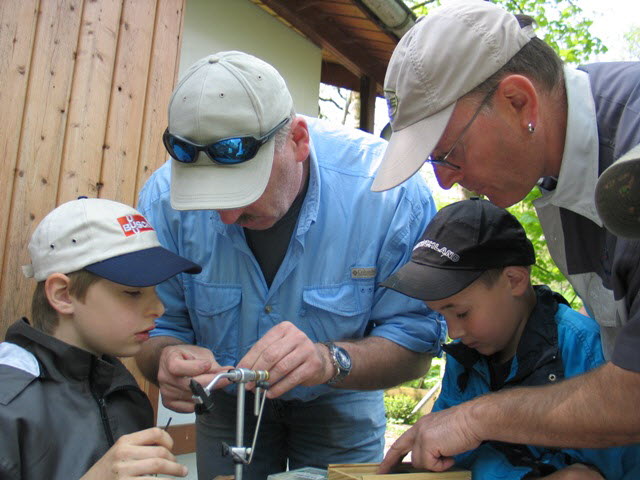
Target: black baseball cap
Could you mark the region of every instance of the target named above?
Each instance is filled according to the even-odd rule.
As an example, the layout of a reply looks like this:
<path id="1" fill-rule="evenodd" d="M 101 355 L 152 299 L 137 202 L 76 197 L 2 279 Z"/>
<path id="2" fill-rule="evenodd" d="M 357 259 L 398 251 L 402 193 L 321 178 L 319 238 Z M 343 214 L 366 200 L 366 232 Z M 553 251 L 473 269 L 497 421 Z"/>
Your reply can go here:
<path id="1" fill-rule="evenodd" d="M 452 296 L 467 287 L 487 270 L 515 266 L 528 266 L 535 263 L 535 253 L 533 247 L 519 221 L 505 209 L 496 206 L 487 200 L 474 198 L 451 204 L 441 209 L 429 223 L 422 238 L 413 249 L 411 260 L 383 282 L 381 286 L 395 290 L 408 296 L 426 301 L 438 300 Z"/>

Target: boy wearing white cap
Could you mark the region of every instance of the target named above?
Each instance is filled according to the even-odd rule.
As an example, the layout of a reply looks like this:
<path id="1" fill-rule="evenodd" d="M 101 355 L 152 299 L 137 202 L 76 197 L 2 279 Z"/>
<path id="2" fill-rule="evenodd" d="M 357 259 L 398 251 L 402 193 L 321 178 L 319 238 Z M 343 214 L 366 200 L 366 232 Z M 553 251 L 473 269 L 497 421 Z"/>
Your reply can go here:
<path id="1" fill-rule="evenodd" d="M 418 177 L 384 196 L 369 190 L 387 142 L 364 132 L 294 114 L 292 98 L 282 77 L 272 66 L 247 53 L 228 51 L 207 56 L 190 67 L 176 86 L 169 105 L 169 124 L 163 139 L 171 160 L 153 174 L 140 193 L 139 207 L 156 228 L 165 246 L 203 265 L 203 273 L 196 278 L 168 282 L 157 290 L 167 309 L 136 361 L 147 377 L 159 383 L 164 405 L 178 411 L 194 411 L 189 376 L 205 385 L 232 365 L 270 371 L 270 384 L 253 461 L 244 470 L 245 479 L 265 480 L 270 474 L 307 466 L 380 461 L 383 455 L 385 418 L 382 389 L 425 374 L 432 355 L 438 355 L 445 325 L 419 301 L 379 287 L 377 283 L 408 260 L 412 248 L 436 210 L 424 180 Z M 234 471 L 233 459 L 221 455 L 221 442 L 231 444 L 235 437 L 236 397 L 232 387 L 213 391 L 213 411 L 196 415 L 198 472 L 202 480 Z M 256 423 L 250 411 L 243 418 L 250 431 Z"/>
<path id="2" fill-rule="evenodd" d="M 533 393 L 514 389 L 462 404 L 446 413 L 446 428 L 458 433 L 446 436 L 424 425 L 422 442 L 434 455 L 425 466 L 433 465 L 441 458 L 468 450 L 487 438 L 542 445 L 603 447 L 640 441 L 640 416 L 630 414 L 636 407 L 640 376 L 640 247 L 606 229 L 593 202 L 598 175 L 640 142 L 640 62 L 597 63 L 575 69 L 565 67 L 553 49 L 533 33 L 531 17 L 512 14 L 490 1 L 460 0 L 435 8 L 402 37 L 388 65 L 385 86 L 393 132 L 373 189 L 386 190 L 402 183 L 426 162 L 431 163 L 440 185 L 446 189 L 457 183 L 504 208 L 515 204 L 539 184 L 543 195 L 534 202 L 552 258 L 580 296 L 589 315 L 599 323 L 605 360 L 611 360 L 602 367 L 565 383 L 572 386 L 568 401 L 564 384 L 545 387 Z M 565 408 L 548 411 L 541 407 L 550 401 Z M 429 421 L 445 421 L 445 414 L 432 417 Z"/>
<path id="3" fill-rule="evenodd" d="M 30 264 L 23 267 L 24 273 L 38 282 L 32 301 L 32 326 L 24 317 L 8 329 L 5 342 L 0 344 L 0 478 L 9 480 L 137 478 L 154 474 L 186 476 L 186 467 L 176 463 L 171 451 L 172 441 L 168 433 L 153 427 L 153 412 L 149 400 L 117 357 L 130 357 L 138 352 L 164 309 L 155 292 L 155 285 L 181 272 L 199 273 L 199 265 L 162 248 L 153 229 L 143 216 L 131 207 L 110 200 L 82 198 L 62 204 L 47 215 L 36 228 L 29 244 Z"/>

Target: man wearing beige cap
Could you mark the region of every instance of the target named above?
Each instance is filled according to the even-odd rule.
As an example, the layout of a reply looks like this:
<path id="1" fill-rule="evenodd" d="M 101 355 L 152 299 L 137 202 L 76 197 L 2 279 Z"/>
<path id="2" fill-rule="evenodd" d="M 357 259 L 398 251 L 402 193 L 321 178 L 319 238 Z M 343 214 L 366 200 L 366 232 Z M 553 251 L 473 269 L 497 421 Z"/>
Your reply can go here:
<path id="1" fill-rule="evenodd" d="M 167 307 L 138 362 L 145 374 L 160 385 L 164 405 L 179 412 L 195 411 L 188 379 L 193 378 L 206 387 L 215 375 L 235 366 L 270 371 L 270 386 L 252 462 L 245 467 L 246 478 L 264 480 L 272 473 L 307 466 L 325 467 L 329 463 L 373 462 L 382 460 L 385 420 L 381 389 L 424 374 L 433 355 L 439 353 L 445 325 L 421 302 L 377 286 L 410 258 L 412 248 L 436 210 L 424 181 L 416 177 L 387 195 L 371 192 L 371 183 L 387 143 L 369 134 L 294 114 L 292 98 L 283 79 L 275 69 L 258 58 L 239 52 L 220 52 L 197 61 L 180 80 L 169 103 L 169 123 L 163 141 L 172 159 L 151 176 L 141 193 L 139 207 L 153 223 L 164 246 L 202 264 L 202 274 L 161 285 L 157 291 Z M 233 458 L 221 456 L 221 442 L 234 446 L 236 410 L 235 384 L 214 391 L 212 411 L 197 414 L 197 451 L 199 479 L 234 473 Z M 244 418 L 248 438 L 255 428 L 256 418 L 250 408 Z"/>
<path id="2" fill-rule="evenodd" d="M 392 448 L 382 470 L 411 450 L 414 464 L 440 469 L 452 464 L 451 456 L 475 447 L 484 439 L 562 447 L 601 447 L 640 441 L 640 418 L 633 413 L 640 389 L 640 247 L 606 229 L 596 209 L 594 194 L 599 173 L 640 142 L 640 62 L 600 63 L 574 69 L 564 67 L 555 52 L 534 34 L 530 17 L 513 15 L 490 2 L 463 0 L 433 10 L 404 36 L 396 48 L 388 68 L 385 83 L 393 133 L 372 189 L 379 191 L 391 189 L 413 175 L 426 161 L 432 164 L 440 186 L 449 189 L 455 182 L 486 197 L 503 208 L 522 200 L 537 183 L 544 194 L 535 204 L 553 259 L 581 297 L 589 314 L 600 324 L 604 354 L 611 361 L 595 371 L 551 387 L 500 392 L 424 418 Z"/>

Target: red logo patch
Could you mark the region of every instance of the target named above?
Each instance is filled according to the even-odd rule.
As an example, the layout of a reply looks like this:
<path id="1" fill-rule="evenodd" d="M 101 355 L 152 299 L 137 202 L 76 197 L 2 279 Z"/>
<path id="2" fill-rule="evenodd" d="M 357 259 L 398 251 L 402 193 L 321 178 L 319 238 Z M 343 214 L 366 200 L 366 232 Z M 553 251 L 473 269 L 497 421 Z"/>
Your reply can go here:
<path id="1" fill-rule="evenodd" d="M 127 215 L 117 219 L 123 230 L 125 236 L 129 236 L 146 231 L 153 231 L 153 229 L 146 219 L 141 215 Z"/>

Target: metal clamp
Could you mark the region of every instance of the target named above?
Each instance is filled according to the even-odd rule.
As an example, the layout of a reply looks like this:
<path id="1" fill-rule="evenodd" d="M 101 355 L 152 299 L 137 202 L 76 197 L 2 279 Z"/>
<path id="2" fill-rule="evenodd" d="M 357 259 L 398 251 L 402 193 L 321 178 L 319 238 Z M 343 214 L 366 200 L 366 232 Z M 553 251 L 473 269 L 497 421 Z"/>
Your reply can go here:
<path id="1" fill-rule="evenodd" d="M 266 397 L 266 391 L 268 387 L 269 372 L 262 370 L 253 370 L 242 368 L 236 368 L 216 376 L 205 388 L 193 379 L 190 380 L 190 386 L 196 405 L 196 413 L 201 414 L 211 411 L 214 407 L 212 392 L 219 381 L 224 378 L 238 384 L 237 397 L 236 428 L 236 446 L 231 446 L 223 443 L 222 452 L 223 456 L 231 455 L 235 466 L 235 480 L 242 480 L 242 467 L 249 464 L 252 460 Z M 244 416 L 246 385 L 250 382 L 256 382 L 254 405 L 254 415 L 258 416 L 251 447 L 244 447 Z"/>

